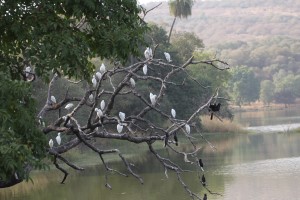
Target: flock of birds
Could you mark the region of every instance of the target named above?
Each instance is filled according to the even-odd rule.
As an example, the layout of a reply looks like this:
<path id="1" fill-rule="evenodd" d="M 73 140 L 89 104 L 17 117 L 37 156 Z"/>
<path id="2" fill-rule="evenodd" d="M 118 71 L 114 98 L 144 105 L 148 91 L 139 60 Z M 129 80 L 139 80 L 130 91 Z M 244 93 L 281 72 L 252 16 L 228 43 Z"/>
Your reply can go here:
<path id="1" fill-rule="evenodd" d="M 95 89 L 97 86 L 97 84 L 101 79 L 103 75 L 106 71 L 106 66 L 102 63 L 100 67 L 100 71 L 95 73 L 92 78 L 92 85 Z M 117 125 L 117 132 L 122 133 L 124 125 L 126 125 L 125 120 L 126 114 L 123 112 L 119 112 L 119 122 Z M 103 99 L 100 104 L 100 108 L 95 108 L 95 110 L 97 117 L 100 121 L 103 117 L 103 113 L 106 105 Z M 214 103 L 209 105 L 209 111 L 211 114 L 211 119 L 212 121 L 214 112 L 219 112 L 221 104 L 219 102 L 218 104 Z M 145 59 L 152 59 L 153 57 L 152 49 L 149 47 L 147 47 L 144 53 Z M 152 106 L 155 106 L 157 99 L 157 95 L 150 92 L 149 98 Z M 60 146 L 62 139 L 59 131 L 55 139 L 56 143 Z M 186 133 L 190 135 L 191 129 L 190 124 L 185 124 L 184 128 Z M 164 146 L 167 147 L 169 140 L 169 135 L 167 132 L 164 139 Z M 74 103 L 68 103 L 64 108 L 69 111 L 70 109 L 74 107 Z M 174 141 L 176 146 L 178 146 L 178 139 L 177 134 L 175 131 L 173 135 Z M 166 52 L 164 52 L 165 57 L 168 62 L 172 62 L 170 54 Z M 146 65 L 145 63 L 142 69 L 144 75 L 147 75 L 148 69 L 147 63 Z M 204 173 L 204 166 L 201 157 L 198 162 L 200 168 Z M 201 179 L 201 183 L 205 188 L 206 184 L 206 179 L 203 173 Z M 176 117 L 176 111 L 173 107 L 171 110 L 171 117 L 175 119 Z M 25 72 L 26 77 L 30 75 L 31 69 L 30 67 L 26 67 Z M 130 82 L 131 87 L 135 87 L 136 83 L 134 79 L 130 78 L 129 82 Z M 49 147 L 53 149 L 54 143 L 53 139 L 49 139 Z M 52 103 L 56 104 L 57 102 L 55 97 L 51 95 L 50 99 Z M 91 93 L 88 98 L 92 102 L 94 98 L 93 94 Z M 203 200 L 207 200 L 207 196 L 208 195 L 204 194 Z"/>
<path id="2" fill-rule="evenodd" d="M 96 88 L 98 83 L 101 79 L 103 75 L 106 71 L 106 66 L 102 63 L 100 67 L 100 70 L 93 75 L 92 80 L 92 84 L 93 88 Z M 123 130 L 124 123 L 123 123 L 125 119 L 125 113 L 121 112 L 119 112 L 120 123 L 117 124 L 117 130 L 120 134 Z M 99 108 L 95 108 L 95 110 L 96 114 L 99 119 L 102 119 L 105 106 L 105 102 L 103 99 L 100 104 L 100 110 Z M 144 52 L 144 55 L 147 60 L 153 58 L 153 53 L 151 48 L 149 47 L 148 46 Z M 157 95 L 150 92 L 149 98 L 152 106 L 156 106 L 155 105 L 157 101 Z M 164 52 L 165 57 L 168 62 L 172 62 L 170 54 L 166 52 Z M 142 68 L 144 75 L 147 75 L 148 69 L 148 67 L 146 63 Z M 74 107 L 74 103 L 68 103 L 65 107 L 66 110 L 69 110 Z M 130 82 L 131 87 L 135 87 L 136 83 L 134 79 L 130 78 L 129 82 Z M 176 111 L 172 107 L 171 111 L 171 115 L 174 119 L 176 116 Z M 190 126 L 186 123 L 185 128 L 187 134 L 190 134 Z M 60 132 L 59 134 L 56 138 L 57 144 L 60 145 L 61 141 Z M 55 97 L 51 95 L 50 99 L 52 103 L 56 104 L 57 102 Z M 31 72 L 31 68 L 27 67 L 25 70 L 26 76 Z M 50 139 L 49 144 L 50 148 L 53 148 L 54 143 L 52 139 Z M 91 94 L 89 96 L 89 100 L 92 101 L 94 100 L 94 96 L 95 95 Z M 174 135 L 174 139 L 176 143 L 177 146 L 178 144 L 178 139 L 175 133 Z"/>
<path id="3" fill-rule="evenodd" d="M 55 139 L 56 139 L 57 144 L 60 145 L 61 143 L 61 134 L 59 131 L 58 134 Z M 54 144 L 54 142 L 51 138 L 49 141 L 49 147 L 52 148 L 53 148 Z"/>
<path id="4" fill-rule="evenodd" d="M 103 75 L 106 71 L 106 66 L 102 63 L 100 67 L 100 70 L 93 75 L 92 80 L 92 85 L 95 89 L 97 86 L 97 84 L 101 79 Z M 125 119 L 125 113 L 121 112 L 119 112 L 120 123 L 117 124 L 117 130 L 120 134 L 123 130 L 124 123 L 123 123 Z M 100 110 L 99 108 L 95 108 L 95 110 L 96 114 L 99 119 L 102 119 L 105 106 L 105 102 L 103 99 L 100 104 Z M 220 105 L 222 104 L 218 103 L 220 104 L 212 104 L 209 106 L 209 110 L 211 113 L 211 119 L 213 119 L 213 113 L 219 111 L 220 109 Z M 144 55 L 147 60 L 153 58 L 153 53 L 151 48 L 149 47 L 148 46 L 144 52 Z M 150 92 L 149 98 L 152 106 L 156 106 L 155 105 L 157 101 L 157 95 Z M 166 52 L 164 52 L 165 57 L 168 62 L 172 62 L 170 54 Z M 185 130 L 187 134 L 190 134 L 191 129 L 189 124 L 185 124 Z M 69 110 L 74 107 L 74 103 L 68 103 L 65 107 L 66 110 Z M 129 82 L 130 82 L 131 87 L 135 87 L 136 83 L 134 79 L 130 78 Z M 144 74 L 146 75 L 148 70 L 147 64 L 145 64 L 142 69 Z M 171 114 L 172 118 L 176 118 L 176 112 L 174 108 L 171 109 Z M 31 72 L 31 68 L 27 66 L 25 70 L 26 76 Z M 57 102 L 55 97 L 51 95 L 50 99 L 52 103 L 56 104 Z M 174 133 L 174 140 L 176 145 L 178 145 L 178 139 L 176 133 Z M 169 137 L 166 133 L 164 144 L 165 142 L 165 146 L 167 145 Z M 50 139 L 49 144 L 50 148 L 54 147 L 53 146 L 53 141 L 54 140 Z M 89 100 L 92 101 L 94 100 L 94 97 L 92 93 L 89 96 Z M 59 145 L 60 145 L 61 141 L 60 136 L 60 132 L 58 136 L 60 138 L 56 140 Z"/>

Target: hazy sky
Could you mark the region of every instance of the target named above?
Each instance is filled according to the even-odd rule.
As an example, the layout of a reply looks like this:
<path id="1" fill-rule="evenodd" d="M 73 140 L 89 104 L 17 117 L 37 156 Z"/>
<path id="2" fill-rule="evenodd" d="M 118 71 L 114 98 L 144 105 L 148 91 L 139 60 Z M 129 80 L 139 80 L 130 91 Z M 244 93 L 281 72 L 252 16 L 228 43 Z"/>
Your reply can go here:
<path id="1" fill-rule="evenodd" d="M 162 2 L 167 0 L 138 0 L 138 2 L 142 3 L 140 4 L 145 4 L 151 2 Z"/>

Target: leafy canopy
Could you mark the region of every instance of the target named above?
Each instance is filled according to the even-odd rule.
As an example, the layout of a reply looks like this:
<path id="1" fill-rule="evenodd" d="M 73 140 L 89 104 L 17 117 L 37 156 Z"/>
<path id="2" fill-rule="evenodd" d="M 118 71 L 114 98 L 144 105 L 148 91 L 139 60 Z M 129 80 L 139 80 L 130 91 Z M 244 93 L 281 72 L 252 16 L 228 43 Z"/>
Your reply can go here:
<path id="1" fill-rule="evenodd" d="M 192 0 L 170 0 L 169 2 L 169 6 L 170 14 L 176 17 L 182 18 L 186 18 L 192 14 L 192 8 L 194 1 Z"/>
<path id="2" fill-rule="evenodd" d="M 116 1 L 106 0 L 102 1 L 94 0 L 78 0 L 74 1 L 66 0 L 55 0 L 51 1 L 43 0 L 34 1 L 26 0 L 17 0 L 15 1 L 1 1 L 0 6 L 0 11 L 1 15 L 0 26 L 1 68 L 10 68 L 12 74 L 17 77 L 15 74 L 20 74 L 25 65 L 34 65 L 36 73 L 40 76 L 45 75 L 52 70 L 57 71 L 66 75 L 82 78 L 88 78 L 94 67 L 90 61 L 91 57 L 112 58 L 116 58 L 125 61 L 130 54 L 138 55 L 138 45 L 143 42 L 142 34 L 147 30 L 146 27 L 138 15 L 140 10 L 137 6 L 136 1 Z"/>
<path id="3" fill-rule="evenodd" d="M 11 176 L 16 172 L 21 179 L 26 178 L 26 166 L 37 168 L 43 167 L 42 160 L 46 155 L 46 140 L 43 133 L 39 129 L 36 117 L 36 105 L 31 93 L 31 83 L 27 81 L 25 68 L 30 66 L 34 74 L 47 80 L 50 73 L 54 72 L 69 77 L 89 79 L 95 68 L 91 61 L 94 57 L 110 59 L 115 59 L 125 62 L 129 55 L 137 55 L 139 45 L 143 43 L 143 36 L 147 29 L 145 24 L 138 15 L 140 11 L 135 0 L 112 1 L 108 0 L 50 0 L 0 0 L 0 7 L 0 112 L 0 181 L 10 180 Z"/>

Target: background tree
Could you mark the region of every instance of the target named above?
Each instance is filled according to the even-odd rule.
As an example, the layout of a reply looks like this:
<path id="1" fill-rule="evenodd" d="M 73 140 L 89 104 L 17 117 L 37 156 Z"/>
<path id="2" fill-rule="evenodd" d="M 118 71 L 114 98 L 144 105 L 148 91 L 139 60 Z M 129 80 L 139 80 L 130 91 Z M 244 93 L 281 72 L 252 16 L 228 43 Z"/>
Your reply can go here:
<path id="1" fill-rule="evenodd" d="M 239 66 L 241 67 L 236 67 L 232 68 L 229 70 L 231 74 L 232 77 L 228 83 L 228 89 L 232 97 L 237 105 L 240 105 L 246 102 L 247 103 L 252 102 L 258 99 L 259 97 L 259 90 L 260 84 L 259 86 L 259 81 L 255 76 L 253 71 L 249 68 L 245 66 Z"/>
<path id="2" fill-rule="evenodd" d="M 174 19 L 171 26 L 169 34 L 168 41 L 170 41 L 171 36 L 173 28 L 175 24 L 177 17 L 182 18 L 186 18 L 192 14 L 192 7 L 194 2 L 192 1 L 194 0 L 169 0 L 169 7 L 170 15 L 174 16 Z"/>
<path id="3" fill-rule="evenodd" d="M 265 80 L 261 82 L 260 89 L 260 98 L 259 96 L 260 100 L 265 104 L 263 105 L 268 105 L 273 101 L 274 97 L 274 91 L 275 87 L 272 81 L 268 80 Z"/>
<path id="4" fill-rule="evenodd" d="M 203 40 L 201 40 L 198 36 L 193 33 L 187 32 L 178 32 L 173 36 L 172 41 L 171 40 L 172 46 L 171 51 L 176 53 L 176 55 L 184 61 L 188 59 L 195 51 L 203 50 L 205 47 Z"/>
<path id="5" fill-rule="evenodd" d="M 299 81 L 299 75 L 294 76 L 294 74 L 290 72 L 286 72 L 285 70 L 281 69 L 273 76 L 273 80 L 275 87 L 275 101 L 278 103 L 282 103 L 286 105 L 286 106 L 289 104 L 294 103 L 296 98 L 299 97 L 299 88 L 300 90 Z"/>

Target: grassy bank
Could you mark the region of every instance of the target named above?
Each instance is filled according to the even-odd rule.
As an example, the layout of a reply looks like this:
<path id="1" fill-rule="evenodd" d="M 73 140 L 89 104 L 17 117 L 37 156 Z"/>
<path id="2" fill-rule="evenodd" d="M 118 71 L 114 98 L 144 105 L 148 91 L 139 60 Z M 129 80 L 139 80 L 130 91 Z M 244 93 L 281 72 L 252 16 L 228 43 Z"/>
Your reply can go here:
<path id="1" fill-rule="evenodd" d="M 212 120 L 210 120 L 210 116 L 201 116 L 200 118 L 203 128 L 203 129 L 205 132 L 209 132 L 227 133 L 242 133 L 247 132 L 241 125 L 228 119 L 222 119 L 222 121 L 218 120 L 220 119 L 215 118 Z"/>

